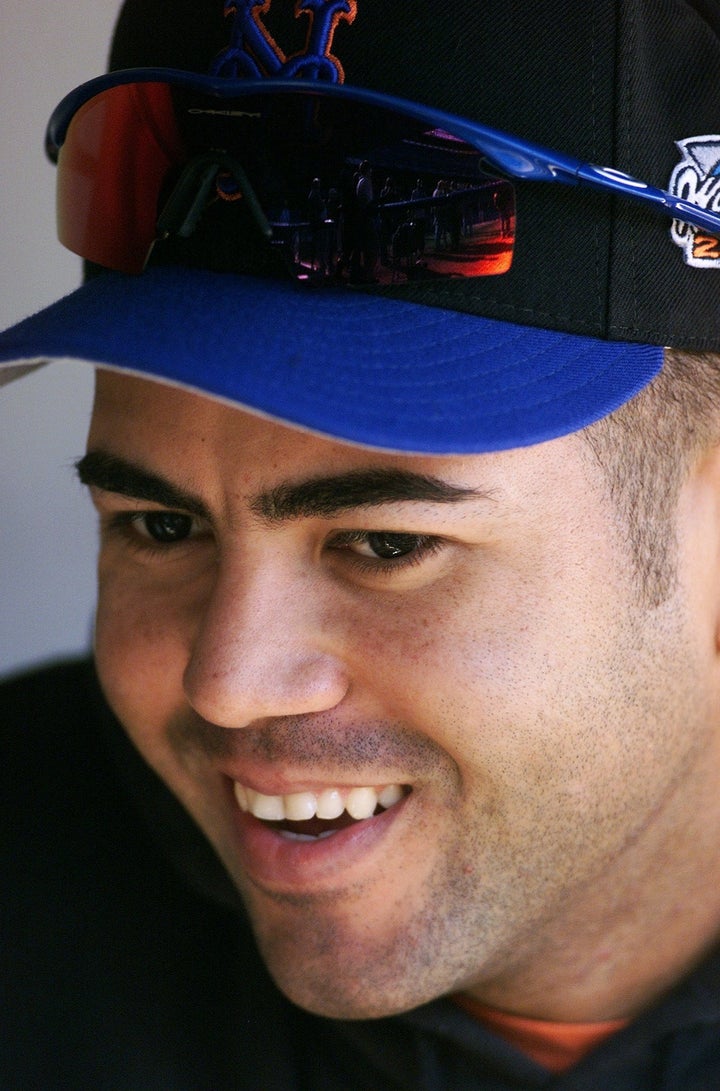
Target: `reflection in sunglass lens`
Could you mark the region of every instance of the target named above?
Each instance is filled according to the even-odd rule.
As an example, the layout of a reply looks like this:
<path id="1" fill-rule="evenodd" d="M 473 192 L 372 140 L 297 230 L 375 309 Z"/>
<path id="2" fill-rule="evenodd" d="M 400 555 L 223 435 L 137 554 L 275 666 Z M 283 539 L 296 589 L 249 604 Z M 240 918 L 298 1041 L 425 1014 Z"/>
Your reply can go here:
<path id="1" fill-rule="evenodd" d="M 139 272 L 152 249 L 154 260 L 170 260 L 249 272 L 269 272 L 282 265 L 307 282 L 396 284 L 419 279 L 487 276 L 505 272 L 511 265 L 515 230 L 514 188 L 497 175 L 478 151 L 451 134 L 391 111 L 325 97 L 294 92 L 217 98 L 159 83 L 111 88 L 96 98 L 112 98 L 111 109 L 77 112 L 59 159 L 78 162 L 72 148 L 103 145 L 102 169 L 94 169 L 105 197 L 88 196 L 93 169 L 84 176 L 85 206 L 109 212 L 117 238 L 106 242 L 100 263 Z M 93 247 L 93 231 L 79 228 L 78 204 L 68 200 L 64 242 L 73 249 Z M 102 112 L 113 114 L 112 141 L 103 133 Z M 77 176 L 68 184 L 69 169 L 63 184 L 77 196 Z M 134 236 L 132 259 L 127 258 L 127 236 Z"/>

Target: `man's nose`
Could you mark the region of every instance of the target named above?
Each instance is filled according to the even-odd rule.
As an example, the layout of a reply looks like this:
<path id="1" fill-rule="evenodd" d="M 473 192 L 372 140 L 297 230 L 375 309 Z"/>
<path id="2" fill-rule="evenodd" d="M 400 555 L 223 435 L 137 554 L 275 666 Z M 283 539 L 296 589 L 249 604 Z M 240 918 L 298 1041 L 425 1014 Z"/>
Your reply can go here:
<path id="1" fill-rule="evenodd" d="M 192 706 L 205 720 L 229 728 L 248 726 L 261 719 L 331 710 L 344 698 L 349 686 L 347 668 L 333 644 L 327 600 L 328 587 L 323 596 L 322 582 L 293 564 L 270 563 L 258 566 L 253 573 L 241 566 L 218 575 L 211 597 L 202 609 L 184 676 L 185 693 Z"/>

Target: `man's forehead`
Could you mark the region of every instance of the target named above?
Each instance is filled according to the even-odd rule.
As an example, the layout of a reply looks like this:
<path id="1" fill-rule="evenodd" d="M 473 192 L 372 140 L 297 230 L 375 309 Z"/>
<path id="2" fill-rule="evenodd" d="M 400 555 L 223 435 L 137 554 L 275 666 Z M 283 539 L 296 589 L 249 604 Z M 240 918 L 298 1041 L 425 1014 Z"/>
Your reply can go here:
<path id="1" fill-rule="evenodd" d="M 188 452 L 218 461 L 226 454 L 229 462 L 246 461 L 262 447 L 266 453 L 292 446 L 295 458 L 300 457 L 304 448 L 311 445 L 316 449 L 325 445 L 335 458 L 352 457 L 353 447 L 340 441 L 326 440 L 244 408 L 197 391 L 162 382 L 105 369 L 98 368 L 88 447 L 98 445 L 103 449 L 144 464 L 173 457 L 179 464 Z"/>
<path id="2" fill-rule="evenodd" d="M 124 419 L 139 421 L 152 415 L 194 416 L 200 419 L 217 412 L 223 403 L 200 391 L 184 388 L 175 384 L 105 367 L 97 367 L 95 373 L 95 394 L 93 406 L 93 419 L 103 423 L 106 418 L 120 422 Z M 226 406 L 240 412 L 244 411 L 238 406 Z"/>

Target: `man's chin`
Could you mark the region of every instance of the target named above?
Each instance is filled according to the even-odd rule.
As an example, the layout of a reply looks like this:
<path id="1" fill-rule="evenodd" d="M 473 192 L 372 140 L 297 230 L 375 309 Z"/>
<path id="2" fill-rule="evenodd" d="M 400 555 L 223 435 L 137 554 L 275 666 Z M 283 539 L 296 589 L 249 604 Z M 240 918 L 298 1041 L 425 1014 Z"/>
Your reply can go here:
<path id="1" fill-rule="evenodd" d="M 342 937 L 325 923 L 324 927 L 307 928 L 295 933 L 289 927 L 281 938 L 264 933 L 262 926 L 255 928 L 260 953 L 277 987 L 294 1004 L 314 1014 L 333 1019 L 348 1020 L 375 1019 L 394 1015 L 419 1006 L 433 999 L 442 992 L 442 985 L 406 973 L 402 944 L 371 942 L 368 949 L 356 936 Z M 368 927 L 367 936 L 371 935 L 372 929 Z"/>
<path id="2" fill-rule="evenodd" d="M 331 1019 L 351 1021 L 372 1020 L 392 1016 L 421 1005 L 425 1000 L 413 1001 L 398 995 L 379 994 L 368 986 L 363 987 L 362 979 L 349 980 L 341 971 L 332 983 L 309 980 L 288 973 L 286 968 L 276 974 L 270 964 L 269 970 L 278 988 L 292 1003 L 315 1015 Z"/>

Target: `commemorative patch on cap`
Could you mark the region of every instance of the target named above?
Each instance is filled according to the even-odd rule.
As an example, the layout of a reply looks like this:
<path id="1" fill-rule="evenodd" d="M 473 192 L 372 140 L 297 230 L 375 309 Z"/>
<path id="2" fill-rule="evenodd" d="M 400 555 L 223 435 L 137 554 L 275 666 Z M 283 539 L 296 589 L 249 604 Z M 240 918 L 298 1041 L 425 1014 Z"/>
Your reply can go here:
<path id="1" fill-rule="evenodd" d="M 676 143 L 682 157 L 672 172 L 669 188 L 673 194 L 685 200 L 715 212 L 720 211 L 720 135 L 707 135 L 687 138 Z M 683 249 L 685 262 L 690 266 L 701 269 L 720 268 L 720 239 L 686 223 L 674 219 L 671 230 L 671 236 L 674 242 Z"/>

